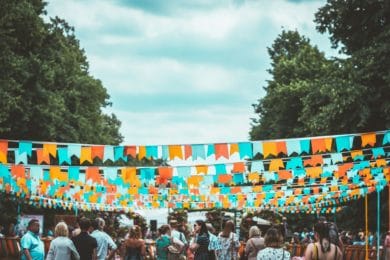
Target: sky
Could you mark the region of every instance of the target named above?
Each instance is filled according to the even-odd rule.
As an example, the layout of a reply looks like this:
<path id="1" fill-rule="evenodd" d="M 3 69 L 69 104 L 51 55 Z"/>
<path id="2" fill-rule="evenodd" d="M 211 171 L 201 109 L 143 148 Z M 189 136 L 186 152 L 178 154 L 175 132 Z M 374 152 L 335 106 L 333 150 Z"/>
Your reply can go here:
<path id="1" fill-rule="evenodd" d="M 265 95 L 263 88 L 271 77 L 267 72 L 270 67 L 270 61 L 267 50 L 282 30 L 296 30 L 307 38 L 329 57 L 337 55 L 337 51 L 332 49 L 327 35 L 323 35 L 315 31 L 314 14 L 318 8 L 324 5 L 326 1 L 279 1 L 201 0 L 193 1 L 171 0 L 98 1 L 86 0 L 49 0 L 46 9 L 49 17 L 59 16 L 75 28 L 75 34 L 85 52 L 90 65 L 90 74 L 94 77 L 100 79 L 110 95 L 111 107 L 104 110 L 105 113 L 115 113 L 122 123 L 120 131 L 124 138 L 123 144 L 150 145 L 234 142 L 249 140 L 251 118 L 256 117 L 252 105 Z"/>

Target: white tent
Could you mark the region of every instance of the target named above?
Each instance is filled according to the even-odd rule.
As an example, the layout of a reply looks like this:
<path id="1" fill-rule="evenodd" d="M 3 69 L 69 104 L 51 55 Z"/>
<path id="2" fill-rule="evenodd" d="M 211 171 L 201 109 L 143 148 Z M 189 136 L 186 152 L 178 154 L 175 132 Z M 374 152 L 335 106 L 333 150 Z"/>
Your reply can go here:
<path id="1" fill-rule="evenodd" d="M 254 221 L 259 225 L 271 225 L 271 222 L 262 218 L 258 217 L 253 217 L 253 221 Z"/>

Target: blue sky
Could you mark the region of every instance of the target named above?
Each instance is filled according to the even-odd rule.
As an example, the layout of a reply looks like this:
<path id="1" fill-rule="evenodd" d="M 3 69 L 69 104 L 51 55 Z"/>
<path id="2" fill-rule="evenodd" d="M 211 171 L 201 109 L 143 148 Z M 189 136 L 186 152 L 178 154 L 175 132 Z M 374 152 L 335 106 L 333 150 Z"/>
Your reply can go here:
<path id="1" fill-rule="evenodd" d="M 47 8 L 49 17 L 59 16 L 75 27 L 75 33 L 86 53 L 90 66 L 90 73 L 102 81 L 111 97 L 113 105 L 104 112 L 115 113 L 122 122 L 121 133 L 125 136 L 124 144 L 176 144 L 191 143 L 232 142 L 248 140 L 251 118 L 255 116 L 251 105 L 264 95 L 263 87 L 271 76 L 265 71 L 271 67 L 267 49 L 282 29 L 296 29 L 307 38 L 329 57 L 338 55 L 336 51 L 331 49 L 327 35 L 321 35 L 315 30 L 314 13 L 326 1 L 214 1 L 208 0 L 190 1 L 174 0 L 166 1 L 161 0 L 109 1 L 49 0 Z"/>

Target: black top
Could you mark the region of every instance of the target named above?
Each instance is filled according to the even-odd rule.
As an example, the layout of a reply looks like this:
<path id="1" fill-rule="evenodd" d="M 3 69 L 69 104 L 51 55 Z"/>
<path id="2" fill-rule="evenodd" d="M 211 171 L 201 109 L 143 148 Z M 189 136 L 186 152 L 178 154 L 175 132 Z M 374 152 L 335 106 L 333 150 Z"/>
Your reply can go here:
<path id="1" fill-rule="evenodd" d="M 97 247 L 97 243 L 96 239 L 91 236 L 86 232 L 82 232 L 71 240 L 73 241 L 73 242 L 80 256 L 80 260 L 91 260 L 92 258 L 93 250 Z"/>

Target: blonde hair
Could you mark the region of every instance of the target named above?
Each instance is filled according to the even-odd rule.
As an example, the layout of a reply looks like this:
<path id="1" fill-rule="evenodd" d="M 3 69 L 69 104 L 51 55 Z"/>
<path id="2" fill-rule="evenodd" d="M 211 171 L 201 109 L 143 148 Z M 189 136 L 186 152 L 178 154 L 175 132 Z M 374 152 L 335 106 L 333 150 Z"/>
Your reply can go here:
<path id="1" fill-rule="evenodd" d="M 55 236 L 57 237 L 61 236 L 64 237 L 68 237 L 69 233 L 67 224 L 64 222 L 60 222 L 56 225 L 55 230 Z"/>
<path id="2" fill-rule="evenodd" d="M 261 232 L 259 228 L 256 226 L 252 226 L 249 231 L 249 238 L 255 237 L 257 236 L 261 236 Z"/>

